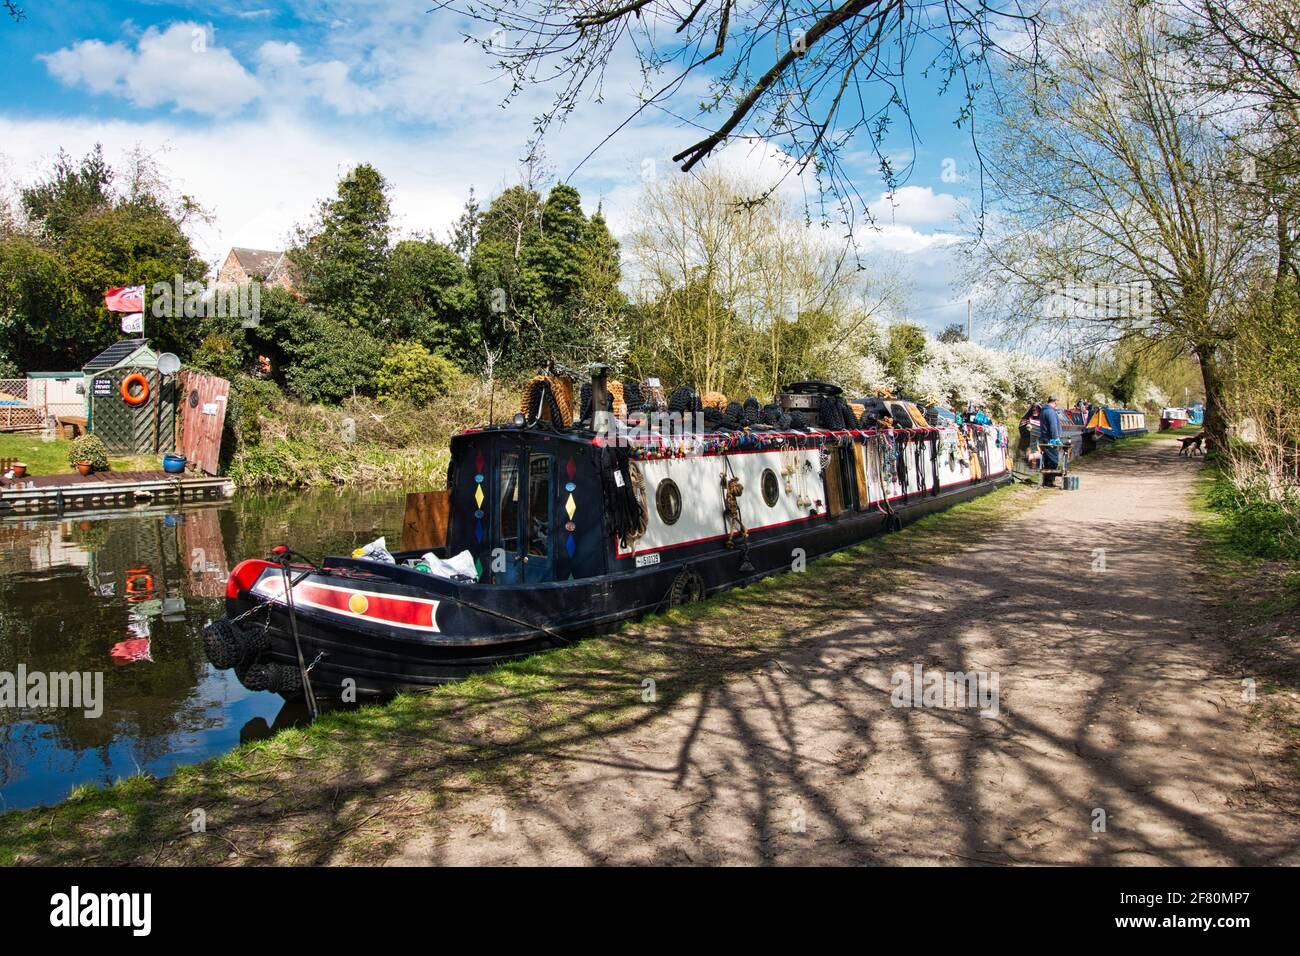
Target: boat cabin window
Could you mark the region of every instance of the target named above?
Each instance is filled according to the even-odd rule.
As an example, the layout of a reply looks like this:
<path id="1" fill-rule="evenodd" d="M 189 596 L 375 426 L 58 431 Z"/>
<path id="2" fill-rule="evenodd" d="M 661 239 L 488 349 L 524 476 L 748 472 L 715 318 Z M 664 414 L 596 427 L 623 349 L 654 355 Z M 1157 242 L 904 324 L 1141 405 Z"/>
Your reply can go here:
<path id="1" fill-rule="evenodd" d="M 681 512 L 681 497 L 679 489 L 673 480 L 665 478 L 659 483 L 656 493 L 656 504 L 659 516 L 665 525 L 672 525 L 679 519 Z"/>
<path id="2" fill-rule="evenodd" d="M 529 462 L 529 532 L 528 555 L 545 557 L 548 553 L 550 484 L 550 456 L 533 455 Z"/>
<path id="3" fill-rule="evenodd" d="M 779 483 L 775 472 L 770 468 L 764 470 L 761 480 L 761 489 L 763 498 L 766 504 L 770 507 L 775 507 L 778 502 L 779 496 Z"/>
<path id="4" fill-rule="evenodd" d="M 498 510 L 501 545 L 508 552 L 516 551 L 518 547 L 519 501 L 518 485 L 519 473 L 519 456 L 515 451 L 501 454 L 499 475 L 500 505 Z"/>

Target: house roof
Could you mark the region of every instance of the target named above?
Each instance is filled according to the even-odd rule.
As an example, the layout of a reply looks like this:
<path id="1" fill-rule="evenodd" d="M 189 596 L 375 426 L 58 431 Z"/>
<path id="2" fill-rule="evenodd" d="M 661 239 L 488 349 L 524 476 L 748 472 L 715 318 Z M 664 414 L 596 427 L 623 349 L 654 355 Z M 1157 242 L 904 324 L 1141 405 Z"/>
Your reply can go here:
<path id="1" fill-rule="evenodd" d="M 118 341 L 85 364 L 82 370 L 86 372 L 97 372 L 116 367 L 143 349 L 148 350 L 147 342 L 142 339 L 129 339 Z"/>
<path id="2" fill-rule="evenodd" d="M 248 275 L 263 278 L 268 277 L 285 253 L 281 250 L 263 250 L 240 247 L 232 247 L 231 252 L 244 270 Z"/>

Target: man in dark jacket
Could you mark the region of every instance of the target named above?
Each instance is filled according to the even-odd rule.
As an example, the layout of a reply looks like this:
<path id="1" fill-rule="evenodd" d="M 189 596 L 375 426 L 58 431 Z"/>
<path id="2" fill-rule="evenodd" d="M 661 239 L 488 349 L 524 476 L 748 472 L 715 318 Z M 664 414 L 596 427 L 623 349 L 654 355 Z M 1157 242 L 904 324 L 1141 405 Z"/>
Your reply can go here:
<path id="1" fill-rule="evenodd" d="M 1061 436 L 1061 425 L 1058 410 L 1058 396 L 1050 395 L 1047 404 L 1042 406 L 1040 416 L 1039 443 L 1042 455 L 1043 483 L 1044 487 L 1054 487 L 1056 475 L 1048 473 L 1059 469 L 1059 445 L 1052 442 L 1058 442 Z"/>

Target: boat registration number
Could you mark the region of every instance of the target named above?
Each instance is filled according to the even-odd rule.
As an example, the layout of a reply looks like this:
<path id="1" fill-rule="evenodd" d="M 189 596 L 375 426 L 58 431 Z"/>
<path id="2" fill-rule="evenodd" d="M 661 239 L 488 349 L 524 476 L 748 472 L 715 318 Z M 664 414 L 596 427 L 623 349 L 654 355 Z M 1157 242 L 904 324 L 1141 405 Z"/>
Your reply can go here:
<path id="1" fill-rule="evenodd" d="M 661 556 L 657 551 L 649 554 L 641 555 L 636 557 L 636 567 L 640 568 L 659 564 Z"/>

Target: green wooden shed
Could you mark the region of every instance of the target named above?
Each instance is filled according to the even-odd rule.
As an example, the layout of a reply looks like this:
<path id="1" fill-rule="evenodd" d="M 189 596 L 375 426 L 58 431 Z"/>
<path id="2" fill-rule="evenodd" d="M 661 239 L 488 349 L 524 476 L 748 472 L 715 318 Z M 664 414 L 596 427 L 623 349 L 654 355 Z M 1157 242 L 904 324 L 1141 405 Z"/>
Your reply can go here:
<path id="1" fill-rule="evenodd" d="M 101 438 L 110 454 L 144 454 L 173 452 L 175 447 L 176 401 L 178 387 L 175 376 L 162 376 L 158 370 L 158 355 L 144 339 L 126 339 L 112 345 L 83 366 L 87 404 L 87 431 Z M 121 386 L 126 377 L 137 373 L 144 376 L 149 388 L 148 399 L 137 405 L 131 405 L 122 397 Z"/>

